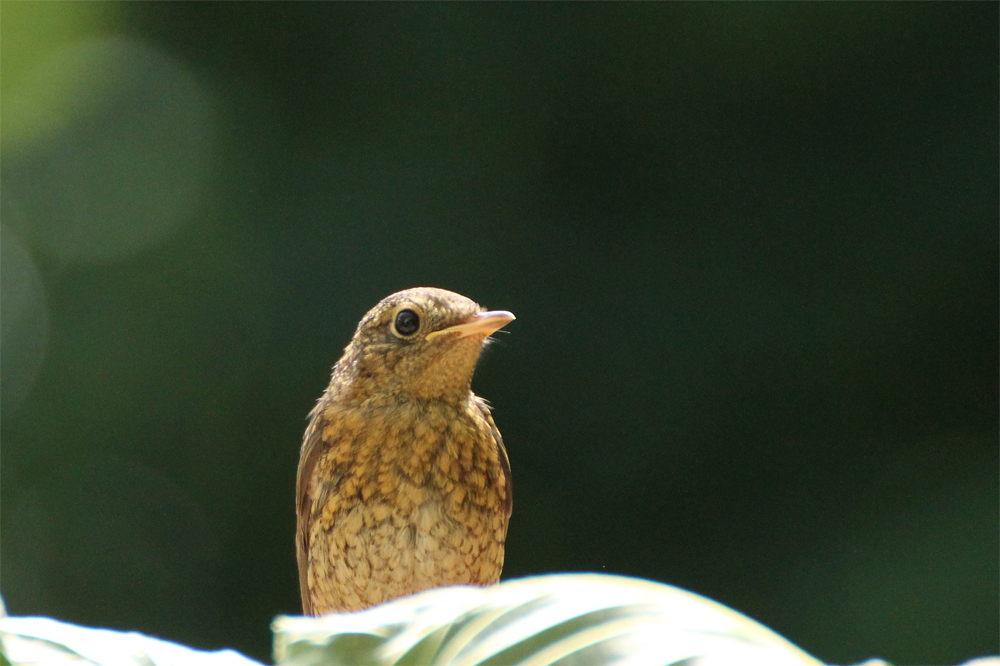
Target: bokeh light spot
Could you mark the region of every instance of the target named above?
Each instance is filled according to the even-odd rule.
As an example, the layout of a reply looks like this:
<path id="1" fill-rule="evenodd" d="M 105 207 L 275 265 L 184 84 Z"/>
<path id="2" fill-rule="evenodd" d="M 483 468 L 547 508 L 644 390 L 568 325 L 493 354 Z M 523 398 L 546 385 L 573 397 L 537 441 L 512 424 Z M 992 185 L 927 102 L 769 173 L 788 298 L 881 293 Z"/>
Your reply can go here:
<path id="1" fill-rule="evenodd" d="M 7 417 L 20 406 L 34 384 L 43 362 L 48 334 L 49 319 L 44 289 L 37 269 L 30 254 L 14 234 L 0 225 L 0 302 L 4 311 L 0 327 L 0 413 Z"/>
<path id="2" fill-rule="evenodd" d="M 3 168 L 5 190 L 13 193 L 25 212 L 17 231 L 28 245 L 41 248 L 67 262 L 98 262 L 125 258 L 156 244 L 190 219 L 203 188 L 211 156 L 212 108 L 204 89 L 179 61 L 141 42 L 121 37 L 101 37 L 74 42 L 37 64 L 34 77 L 37 87 L 68 88 L 75 94 L 34 96 L 60 102 L 62 107 L 38 110 L 60 116 L 66 124 L 55 134 L 38 136 L 35 142 L 5 157 Z"/>

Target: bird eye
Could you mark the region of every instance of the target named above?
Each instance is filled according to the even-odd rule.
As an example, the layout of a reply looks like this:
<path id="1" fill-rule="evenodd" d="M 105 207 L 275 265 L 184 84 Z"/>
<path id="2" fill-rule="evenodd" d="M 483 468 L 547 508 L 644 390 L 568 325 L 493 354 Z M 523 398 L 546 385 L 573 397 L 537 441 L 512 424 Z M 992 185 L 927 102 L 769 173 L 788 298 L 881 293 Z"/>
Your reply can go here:
<path id="1" fill-rule="evenodd" d="M 396 334 L 402 337 L 409 337 L 415 334 L 418 330 L 420 326 L 420 317 L 413 310 L 405 309 L 397 313 L 394 322 L 394 330 Z"/>

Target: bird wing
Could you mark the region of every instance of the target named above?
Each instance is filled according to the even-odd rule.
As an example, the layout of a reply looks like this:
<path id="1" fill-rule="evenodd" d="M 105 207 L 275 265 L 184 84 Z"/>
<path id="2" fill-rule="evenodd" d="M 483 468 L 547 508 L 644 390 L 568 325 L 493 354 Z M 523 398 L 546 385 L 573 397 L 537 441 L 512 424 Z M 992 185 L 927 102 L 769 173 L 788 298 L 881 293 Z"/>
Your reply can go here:
<path id="1" fill-rule="evenodd" d="M 296 488 L 297 502 L 297 519 L 296 550 L 303 611 L 304 615 L 312 615 L 312 610 L 308 582 L 309 529 L 312 500 L 308 490 L 309 482 L 317 462 L 323 450 L 319 415 L 314 415 L 305 435 L 300 454 Z"/>
<path id="2" fill-rule="evenodd" d="M 512 512 L 512 481 L 509 460 L 503 441 L 502 437 L 497 427 L 491 414 L 490 408 L 485 400 L 475 395 L 475 403 L 486 421 L 490 425 L 494 439 L 496 443 L 498 456 L 504 473 L 506 490 L 505 495 L 505 512 L 508 520 Z"/>

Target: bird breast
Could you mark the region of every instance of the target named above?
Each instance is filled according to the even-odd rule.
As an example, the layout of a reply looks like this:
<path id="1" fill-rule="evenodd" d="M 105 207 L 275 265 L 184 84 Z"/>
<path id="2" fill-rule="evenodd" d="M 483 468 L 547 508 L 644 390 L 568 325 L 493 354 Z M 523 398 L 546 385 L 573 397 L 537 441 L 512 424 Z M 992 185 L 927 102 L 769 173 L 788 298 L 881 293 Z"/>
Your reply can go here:
<path id="1" fill-rule="evenodd" d="M 432 404 L 416 401 L 382 406 L 369 404 L 360 406 L 330 405 L 317 415 L 317 426 L 327 447 L 313 472 L 310 495 L 314 498 L 335 495 L 342 506 L 323 507 L 327 513 L 357 502 L 368 502 L 381 497 L 392 501 L 398 513 L 410 513 L 434 496 L 459 508 L 469 503 L 489 507 L 489 498 L 503 482 L 497 446 L 491 426 L 472 402 L 471 394 L 468 403 L 459 407 L 448 404 Z"/>
<path id="2" fill-rule="evenodd" d="M 335 588 L 342 601 L 332 609 L 347 610 L 438 585 L 495 582 L 502 566 L 507 514 L 504 509 L 508 487 L 492 428 L 471 393 L 468 403 L 460 407 L 439 404 L 397 403 L 390 407 L 329 405 L 314 416 L 326 446 L 309 481 L 312 518 L 308 531 L 311 553 L 309 572 L 310 588 Z"/>

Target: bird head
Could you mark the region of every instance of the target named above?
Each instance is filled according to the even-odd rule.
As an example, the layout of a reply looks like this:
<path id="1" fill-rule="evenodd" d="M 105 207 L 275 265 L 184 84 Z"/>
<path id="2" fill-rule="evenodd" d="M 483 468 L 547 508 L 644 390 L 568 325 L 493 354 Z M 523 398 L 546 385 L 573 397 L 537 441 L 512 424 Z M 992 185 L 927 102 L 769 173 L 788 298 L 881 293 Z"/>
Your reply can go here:
<path id="1" fill-rule="evenodd" d="M 347 400 L 362 401 L 386 397 L 401 398 L 465 400 L 468 396 L 473 372 L 485 342 L 490 335 L 514 319 L 514 315 L 506 311 L 486 311 L 472 300 L 453 292 L 434 288 L 421 287 L 398 292 L 385 298 L 364 316 L 343 356 L 335 368 L 331 387 Z"/>

